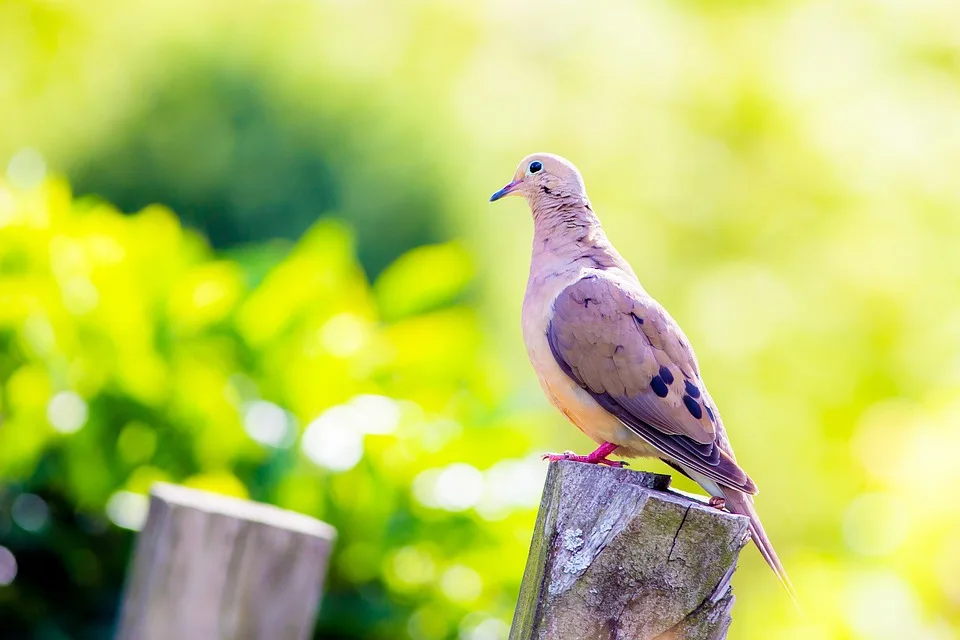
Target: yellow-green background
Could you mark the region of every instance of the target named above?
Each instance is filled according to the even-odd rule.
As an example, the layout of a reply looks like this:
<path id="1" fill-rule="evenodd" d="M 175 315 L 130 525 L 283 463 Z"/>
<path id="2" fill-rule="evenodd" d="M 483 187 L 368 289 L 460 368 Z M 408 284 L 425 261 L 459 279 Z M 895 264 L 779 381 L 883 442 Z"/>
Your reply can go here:
<path id="1" fill-rule="evenodd" d="M 757 505 L 805 604 L 800 618 L 753 548 L 741 557 L 732 639 L 844 638 L 946 640 L 960 634 L 960 379 L 960 11 L 952 0 L 479 1 L 156 2 L 0 0 L 0 547 L 0 576 L 17 560 L 18 574 L 0 593 L 0 637 L 109 638 L 130 543 L 149 483 L 163 479 L 268 501 L 324 518 L 341 531 L 317 637 L 495 640 L 507 632 L 544 473 L 537 453 L 591 445 L 546 405 L 525 359 L 518 320 L 532 233 L 522 201 L 486 204 L 526 153 L 548 149 L 576 161 L 611 238 L 689 334 L 741 461 L 762 488 Z"/>

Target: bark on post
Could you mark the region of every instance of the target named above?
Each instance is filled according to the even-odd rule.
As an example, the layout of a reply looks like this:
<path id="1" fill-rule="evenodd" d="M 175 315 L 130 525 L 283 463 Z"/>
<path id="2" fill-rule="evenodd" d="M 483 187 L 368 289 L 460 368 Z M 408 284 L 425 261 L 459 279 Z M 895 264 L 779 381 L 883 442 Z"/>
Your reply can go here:
<path id="1" fill-rule="evenodd" d="M 137 540 L 132 566 L 128 576 L 117 637 L 121 640 L 232 639 L 298 640 L 312 636 L 329 555 L 336 533 L 331 526 L 309 517 L 270 506 L 161 483 L 152 488 L 148 518 Z"/>
<path id="2" fill-rule="evenodd" d="M 729 627 L 734 597 L 729 586 L 740 551 L 749 539 L 748 518 L 720 511 L 669 490 L 669 476 L 563 461 L 550 465 L 509 640 L 723 640 Z"/>

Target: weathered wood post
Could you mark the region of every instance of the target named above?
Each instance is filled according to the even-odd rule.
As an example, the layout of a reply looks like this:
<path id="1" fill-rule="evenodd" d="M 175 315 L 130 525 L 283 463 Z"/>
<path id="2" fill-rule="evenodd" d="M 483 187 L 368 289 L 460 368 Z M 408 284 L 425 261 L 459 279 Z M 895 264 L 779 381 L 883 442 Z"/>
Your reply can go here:
<path id="1" fill-rule="evenodd" d="M 330 551 L 336 534 L 332 527 L 315 519 L 267 505 L 159 483 L 152 488 L 148 518 L 136 542 L 132 566 L 127 579 L 117 638 L 121 640 L 219 640 L 232 639 L 297 640 L 312 636 Z"/>
<path id="2" fill-rule="evenodd" d="M 740 550 L 749 540 L 747 518 L 723 512 L 669 490 L 669 476 L 563 461 L 550 464 L 509 640 L 721 640 L 726 637 L 734 597 L 729 586 Z"/>

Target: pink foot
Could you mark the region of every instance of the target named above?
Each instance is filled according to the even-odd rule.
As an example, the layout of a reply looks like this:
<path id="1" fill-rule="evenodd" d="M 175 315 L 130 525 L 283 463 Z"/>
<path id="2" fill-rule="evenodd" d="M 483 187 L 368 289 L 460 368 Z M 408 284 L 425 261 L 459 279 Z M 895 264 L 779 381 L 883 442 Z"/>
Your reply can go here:
<path id="1" fill-rule="evenodd" d="M 616 450 L 617 446 L 609 443 L 605 443 L 588 455 L 577 455 L 570 451 L 565 452 L 561 454 L 543 454 L 542 459 L 553 461 L 565 460 L 579 462 L 589 464 L 600 464 L 620 468 L 627 466 L 627 463 L 622 461 L 612 461 L 606 458 Z"/>
<path id="2" fill-rule="evenodd" d="M 725 506 L 725 498 L 718 496 L 711 496 L 708 501 L 708 505 L 719 510 L 724 510 Z"/>

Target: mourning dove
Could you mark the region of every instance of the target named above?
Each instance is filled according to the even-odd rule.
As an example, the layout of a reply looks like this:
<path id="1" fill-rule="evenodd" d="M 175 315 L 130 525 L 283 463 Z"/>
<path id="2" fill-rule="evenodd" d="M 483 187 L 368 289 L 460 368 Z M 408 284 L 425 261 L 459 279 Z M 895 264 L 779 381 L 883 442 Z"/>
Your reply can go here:
<path id="1" fill-rule="evenodd" d="M 712 497 L 711 504 L 748 517 L 753 541 L 796 603 L 796 594 L 755 510 L 752 495 L 757 493 L 756 485 L 737 463 L 719 413 L 701 377 L 697 360 L 686 336 L 667 311 L 644 290 L 634 272 L 608 240 L 588 198 L 580 173 L 568 160 L 552 154 L 537 153 L 522 160 L 511 182 L 491 196 L 491 202 L 508 195 L 524 195 L 532 212 L 535 228 L 530 272 L 522 308 L 522 330 L 528 354 L 543 389 L 552 404 L 600 447 L 588 455 L 550 454 L 546 457 L 620 466 L 606 457 L 615 452 L 621 457 L 655 456 L 699 483 Z"/>

